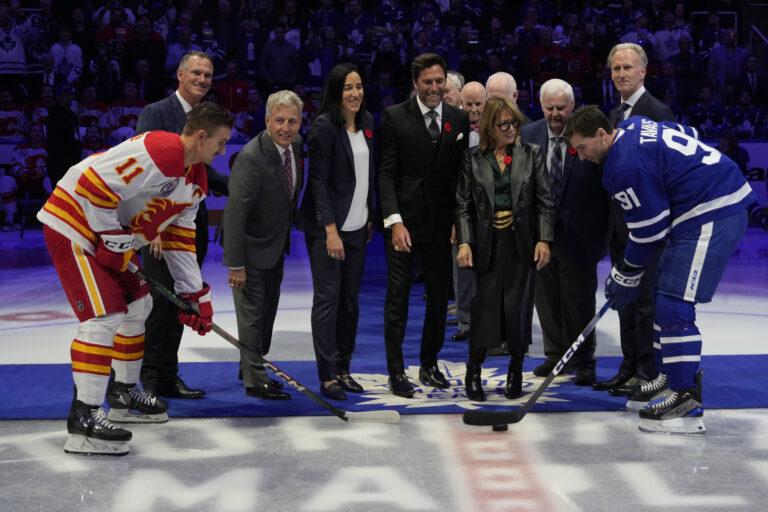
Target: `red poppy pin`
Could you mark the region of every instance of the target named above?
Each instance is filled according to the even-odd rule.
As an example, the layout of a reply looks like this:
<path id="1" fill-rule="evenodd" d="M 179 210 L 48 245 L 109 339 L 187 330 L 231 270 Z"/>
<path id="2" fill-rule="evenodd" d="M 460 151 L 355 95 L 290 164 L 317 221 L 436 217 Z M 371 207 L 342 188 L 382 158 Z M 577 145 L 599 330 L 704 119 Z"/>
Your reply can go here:
<path id="1" fill-rule="evenodd" d="M 444 125 L 444 129 L 446 132 L 450 132 L 452 128 L 450 124 L 446 122 Z"/>
<path id="2" fill-rule="evenodd" d="M 505 164 L 510 164 L 512 161 L 512 157 L 508 155 L 506 156 L 505 156 L 503 160 Z"/>
<path id="3" fill-rule="evenodd" d="M 370 139 L 372 137 L 372 133 L 370 129 L 366 129 L 364 133 L 366 137 L 366 138 Z"/>
<path id="4" fill-rule="evenodd" d="M 573 155 L 577 154 L 577 150 L 575 148 L 571 147 L 568 148 L 569 153 Z"/>

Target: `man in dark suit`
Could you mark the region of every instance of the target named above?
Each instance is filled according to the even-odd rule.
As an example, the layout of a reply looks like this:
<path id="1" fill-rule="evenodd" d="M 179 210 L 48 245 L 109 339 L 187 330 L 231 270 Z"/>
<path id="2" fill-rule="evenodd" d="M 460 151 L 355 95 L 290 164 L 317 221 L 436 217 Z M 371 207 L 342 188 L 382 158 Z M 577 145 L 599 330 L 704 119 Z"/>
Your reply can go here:
<path id="1" fill-rule="evenodd" d="M 70 84 L 63 82 L 56 85 L 55 89 L 56 99 L 56 104 L 49 108 L 46 124 L 48 160 L 47 167 L 48 175 L 53 186 L 63 177 L 70 167 L 78 163 L 82 158 L 82 146 L 80 138 L 80 128 L 78 116 L 71 108 L 73 100 L 74 90 Z"/>
<path id="2" fill-rule="evenodd" d="M 759 58 L 755 55 L 750 53 L 745 62 L 745 73 L 735 81 L 733 86 L 735 93 L 735 98 L 737 101 L 741 91 L 746 90 L 750 92 L 753 101 L 753 105 L 760 107 L 764 107 L 768 106 L 768 77 L 764 74 L 759 72 Z"/>
<path id="3" fill-rule="evenodd" d="M 574 107 L 573 88 L 564 80 L 552 79 L 544 83 L 540 90 L 540 101 L 545 118 L 523 127 L 521 141 L 539 145 L 545 152 L 548 170 L 557 213 L 550 263 L 536 273 L 535 302 L 542 330 L 546 361 L 533 370 L 536 376 L 547 376 L 595 314 L 595 296 L 598 284 L 597 263 L 607 253 L 608 197 L 602 186 L 600 168 L 593 163 L 582 161 L 562 137 L 562 133 L 569 120 Z M 591 385 L 595 383 L 595 335 L 592 331 L 568 364 L 578 371 L 574 383 L 578 385 Z"/>
<path id="4" fill-rule="evenodd" d="M 201 398 L 205 393 L 203 389 L 190 389 L 178 375 L 178 351 L 184 326 L 178 322 L 178 308 L 167 300 L 159 293 L 152 290 L 153 308 L 146 322 L 145 352 L 141 372 L 141 380 L 145 387 L 162 396 L 180 398 Z M 211 57 L 201 52 L 189 52 L 181 58 L 177 72 L 179 86 L 176 92 L 162 100 L 148 105 L 143 109 L 138 119 L 136 129 L 137 133 L 155 130 L 162 130 L 181 134 L 189 111 L 195 105 L 201 101 L 210 88 L 213 69 Z M 162 257 L 162 242 L 158 237 L 141 250 L 145 272 L 173 290 L 173 280 Z M 201 267 L 207 251 L 208 237 L 208 214 L 204 201 L 199 204 L 196 220 L 196 246 L 197 262 Z M 227 195 L 227 177 L 216 172 L 211 166 L 207 166 L 208 189 L 215 193 Z"/>
<path id="5" fill-rule="evenodd" d="M 654 331 L 653 327 L 654 311 L 653 282 L 661 251 L 658 252 L 645 268 L 647 278 L 642 281 L 639 299 L 619 312 L 621 348 L 624 358 L 616 375 L 609 380 L 597 382 L 593 387 L 597 390 L 610 390 L 611 394 L 628 397 L 637 386 L 653 381 L 660 376 L 654 353 Z M 648 60 L 643 48 L 633 43 L 622 43 L 613 47 L 608 57 L 614 83 L 621 96 L 621 103 L 610 112 L 609 118 L 615 128 L 630 116 L 642 115 L 656 121 L 676 121 L 670 108 L 652 96 L 643 86 Z M 609 252 L 613 263 L 618 264 L 623 261 L 624 250 L 628 242 L 629 232 L 620 207 L 613 201 L 611 209 L 611 223 L 609 245 Z"/>
<path id="6" fill-rule="evenodd" d="M 266 129 L 248 142 L 237 156 L 231 172 L 231 194 L 228 199 L 223 218 L 224 265 L 229 267 L 228 281 L 232 288 L 239 335 L 242 344 L 263 357 L 269 352 L 284 270 L 284 255 L 289 253 L 291 228 L 294 223 L 299 196 L 304 182 L 302 144 L 302 138 L 298 134 L 301 124 L 302 101 L 293 91 L 281 90 L 269 96 L 266 107 Z M 248 352 L 241 350 L 240 370 L 247 395 L 270 400 L 287 400 L 291 396 L 279 390 L 283 384 L 270 379 L 263 366 Z"/>
<path id="7" fill-rule="evenodd" d="M 381 119 L 379 184 L 384 230 L 387 267 L 387 288 L 384 329 L 390 389 L 398 396 L 413 397 L 414 390 L 404 373 L 402 347 L 408 313 L 408 305 L 414 254 L 426 263 L 423 268 L 427 302 L 421 342 L 419 379 L 428 385 L 444 389 L 449 385 L 437 366 L 438 354 L 444 342 L 447 305 L 446 283 L 450 269 L 450 240 L 455 208 L 455 187 L 462 154 L 467 147 L 469 136 L 469 122 L 467 113 L 442 102 L 446 73 L 446 61 L 437 54 L 426 53 L 416 57 L 412 64 L 413 84 L 417 94 L 411 100 L 386 108 Z"/>

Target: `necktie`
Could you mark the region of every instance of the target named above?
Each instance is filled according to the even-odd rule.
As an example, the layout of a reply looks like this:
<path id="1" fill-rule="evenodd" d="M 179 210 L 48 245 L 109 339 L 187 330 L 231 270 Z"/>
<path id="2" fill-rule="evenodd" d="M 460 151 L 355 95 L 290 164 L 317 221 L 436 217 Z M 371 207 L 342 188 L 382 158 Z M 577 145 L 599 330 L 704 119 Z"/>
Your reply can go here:
<path id="1" fill-rule="evenodd" d="M 286 179 L 288 190 L 289 197 L 293 197 L 293 177 L 292 168 L 291 153 L 289 148 L 284 151 L 284 171 Z"/>
<path id="2" fill-rule="evenodd" d="M 556 205 L 559 203 L 562 191 L 562 153 L 561 144 L 564 137 L 556 136 L 551 138 L 553 146 L 550 158 L 550 164 L 551 186 Z"/>
<path id="3" fill-rule="evenodd" d="M 432 142 L 437 142 L 440 137 L 440 130 L 436 121 L 437 113 L 433 110 L 431 110 L 426 113 L 431 119 L 430 125 L 429 123 L 428 128 Z"/>
<path id="4" fill-rule="evenodd" d="M 618 127 L 621 122 L 625 119 L 625 113 L 631 106 L 627 103 L 622 103 L 616 113 L 613 124 L 614 128 Z"/>
<path id="5" fill-rule="evenodd" d="M 752 90 L 755 91 L 756 89 L 756 76 L 755 74 L 751 74 L 750 77 L 750 85 Z"/>
<path id="6" fill-rule="evenodd" d="M 479 129 L 479 123 L 471 123 L 470 125 L 470 129 L 473 131 L 478 131 Z"/>

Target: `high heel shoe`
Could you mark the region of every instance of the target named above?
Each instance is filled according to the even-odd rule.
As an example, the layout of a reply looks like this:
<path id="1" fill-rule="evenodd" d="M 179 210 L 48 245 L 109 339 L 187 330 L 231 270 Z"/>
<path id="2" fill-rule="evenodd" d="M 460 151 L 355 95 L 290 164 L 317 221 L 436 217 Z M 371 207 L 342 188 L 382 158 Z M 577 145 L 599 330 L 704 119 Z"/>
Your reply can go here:
<path id="1" fill-rule="evenodd" d="M 482 369 L 480 365 L 467 364 L 465 383 L 466 394 L 469 399 L 473 401 L 486 401 L 486 396 L 482 387 L 481 374 Z"/>

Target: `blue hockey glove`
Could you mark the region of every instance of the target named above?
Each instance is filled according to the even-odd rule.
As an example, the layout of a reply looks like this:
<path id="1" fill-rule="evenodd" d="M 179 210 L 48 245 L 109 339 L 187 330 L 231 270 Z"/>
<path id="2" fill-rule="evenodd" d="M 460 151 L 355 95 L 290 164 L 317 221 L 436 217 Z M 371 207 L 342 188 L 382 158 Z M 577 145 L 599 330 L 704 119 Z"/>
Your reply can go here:
<path id="1" fill-rule="evenodd" d="M 613 301 L 610 308 L 619 311 L 637 299 L 640 291 L 640 283 L 645 271 L 641 268 L 632 268 L 623 263 L 621 266 L 614 266 L 605 284 L 605 298 Z"/>

